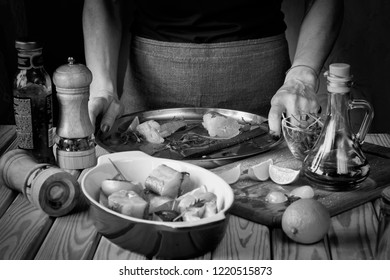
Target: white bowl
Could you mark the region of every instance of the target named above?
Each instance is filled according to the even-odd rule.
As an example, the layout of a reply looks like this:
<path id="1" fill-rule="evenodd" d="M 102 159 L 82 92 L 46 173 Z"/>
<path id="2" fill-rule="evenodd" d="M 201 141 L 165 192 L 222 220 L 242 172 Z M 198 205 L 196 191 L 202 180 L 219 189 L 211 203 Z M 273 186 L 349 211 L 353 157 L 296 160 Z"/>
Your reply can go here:
<path id="1" fill-rule="evenodd" d="M 82 191 L 91 206 L 89 209 L 98 231 L 114 243 L 124 248 L 150 257 L 169 258 L 187 258 L 201 255 L 215 248 L 223 237 L 228 220 L 226 214 L 233 204 L 234 196 L 232 189 L 225 181 L 215 174 L 208 170 L 190 163 L 167 159 L 153 157 L 138 151 L 130 151 L 107 154 L 99 157 L 97 165 L 86 173 L 81 182 Z M 143 184 L 153 169 L 160 165 L 165 164 L 180 172 L 188 172 L 192 181 L 198 186 L 205 185 L 207 190 L 216 194 L 217 200 L 218 213 L 213 216 L 190 222 L 165 222 L 134 218 L 114 211 L 99 203 L 100 187 L 103 180 L 113 178 L 118 173 L 110 161 L 111 159 L 128 180 L 139 182 Z"/>

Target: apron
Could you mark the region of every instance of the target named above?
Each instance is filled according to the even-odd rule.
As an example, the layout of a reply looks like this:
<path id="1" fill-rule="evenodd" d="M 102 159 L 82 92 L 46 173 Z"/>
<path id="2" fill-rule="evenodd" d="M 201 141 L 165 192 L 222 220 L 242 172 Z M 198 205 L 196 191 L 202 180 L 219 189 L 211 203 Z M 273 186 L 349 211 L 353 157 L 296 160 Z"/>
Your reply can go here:
<path id="1" fill-rule="evenodd" d="M 130 50 L 130 66 L 126 80 L 129 84 L 125 87 L 123 96 L 125 100 L 125 111 L 151 110 L 168 108 L 191 107 L 224 108 L 248 112 L 267 116 L 269 111 L 271 98 L 284 82 L 285 72 L 290 66 L 290 60 L 288 50 L 288 44 L 284 34 L 260 39 L 207 44 L 177 43 L 158 41 L 135 36 L 131 39 Z"/>

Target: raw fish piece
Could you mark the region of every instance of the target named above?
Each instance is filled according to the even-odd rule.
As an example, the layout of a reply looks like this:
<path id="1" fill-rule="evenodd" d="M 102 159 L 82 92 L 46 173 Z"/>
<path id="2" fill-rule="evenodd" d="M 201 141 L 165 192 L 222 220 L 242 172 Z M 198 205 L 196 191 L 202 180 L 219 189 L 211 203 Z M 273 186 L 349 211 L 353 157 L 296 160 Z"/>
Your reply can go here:
<path id="1" fill-rule="evenodd" d="M 182 181 L 180 186 L 179 195 L 180 196 L 185 194 L 195 189 L 196 187 L 195 183 L 191 180 L 190 175 L 190 174 L 186 172 L 182 172 L 183 176 Z"/>
<path id="2" fill-rule="evenodd" d="M 108 204 L 109 208 L 113 210 L 122 214 L 141 219 L 145 217 L 148 210 L 148 203 L 135 192 L 133 191 L 120 190 L 120 191 L 115 192 L 108 197 Z"/>
<path id="3" fill-rule="evenodd" d="M 158 211 L 167 210 L 171 210 L 173 206 L 174 201 L 175 200 L 171 198 L 166 196 L 161 196 L 151 193 L 148 194 L 149 208 L 149 213 L 152 213 Z"/>
<path id="4" fill-rule="evenodd" d="M 183 174 L 168 166 L 163 164 L 152 170 L 151 174 L 146 178 L 145 183 L 145 188 L 161 196 L 165 196 L 175 198 L 178 196 L 179 190 L 182 180 Z"/>
<path id="5" fill-rule="evenodd" d="M 149 120 L 138 125 L 136 129 L 140 135 L 141 134 L 146 141 L 152 143 L 159 144 L 164 142 L 164 138 L 160 136 L 159 132 L 160 127 L 159 123 L 153 120 Z"/>
<path id="6" fill-rule="evenodd" d="M 240 133 L 240 129 L 243 125 L 239 124 L 237 120 L 233 118 L 223 115 L 217 112 L 210 112 L 203 115 L 203 122 L 202 124 L 208 132 L 211 137 L 230 138 L 236 136 Z"/>

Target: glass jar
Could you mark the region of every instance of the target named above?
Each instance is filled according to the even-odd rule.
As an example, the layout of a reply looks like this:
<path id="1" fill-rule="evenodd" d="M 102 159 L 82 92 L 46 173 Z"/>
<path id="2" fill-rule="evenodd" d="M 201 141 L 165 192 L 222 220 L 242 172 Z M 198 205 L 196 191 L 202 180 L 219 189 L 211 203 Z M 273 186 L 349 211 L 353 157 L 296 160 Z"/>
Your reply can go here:
<path id="1" fill-rule="evenodd" d="M 52 87 L 52 83 L 50 77 L 43 67 L 43 63 L 42 46 L 35 41 L 16 41 L 15 46 L 17 50 L 18 58 L 18 70 L 15 76 L 13 86 L 14 109 L 18 146 L 19 148 L 27 150 L 31 152 L 38 162 L 55 164 L 55 158 L 53 152 L 54 137 L 53 120 Z"/>

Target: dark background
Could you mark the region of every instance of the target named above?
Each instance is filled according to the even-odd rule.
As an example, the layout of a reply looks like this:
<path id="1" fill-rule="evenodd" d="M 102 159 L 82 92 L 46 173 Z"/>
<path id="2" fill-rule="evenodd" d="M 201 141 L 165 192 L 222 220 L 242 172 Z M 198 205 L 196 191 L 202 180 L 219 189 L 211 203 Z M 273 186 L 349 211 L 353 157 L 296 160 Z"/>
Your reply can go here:
<path id="1" fill-rule="evenodd" d="M 61 65 L 67 63 L 67 58 L 71 56 L 75 58 L 77 62 L 85 64 L 84 53 L 81 14 L 84 0 L 0 0 L 0 124 L 14 124 L 12 101 L 12 81 L 16 68 L 16 52 L 14 46 L 15 39 L 21 36 L 33 36 L 44 43 L 44 62 L 45 68 L 50 75 Z M 390 103 L 390 0 L 344 0 L 345 5 L 344 22 L 339 36 L 331 53 L 322 70 L 322 75 L 328 68 L 330 63 L 337 62 L 349 63 L 354 77 L 353 97 L 368 100 L 374 107 L 375 115 L 370 132 L 383 132 L 390 133 L 389 109 Z M 305 0 L 284 0 L 283 7 L 288 27 L 286 34 L 290 45 L 290 55 L 293 56 L 300 24 L 303 14 Z M 354 126 L 360 126 L 361 112 L 353 114 L 352 122 Z M 322 76 L 319 94 L 326 97 L 326 82 Z M 57 119 L 57 105 L 54 101 L 55 110 L 55 123 Z"/>
<path id="2" fill-rule="evenodd" d="M 67 58 L 71 56 L 78 62 L 85 64 L 82 27 L 82 14 L 83 0 L 0 0 L 0 124 L 10 124 L 14 123 L 12 100 L 12 83 L 13 77 L 17 69 L 17 54 L 14 46 L 15 39 L 22 37 L 31 37 L 43 43 L 44 67 L 51 77 L 56 69 L 61 65 L 67 63 Z M 58 117 L 58 110 L 57 101 L 54 94 L 53 104 L 55 113 L 54 120 L 56 124 Z"/>

